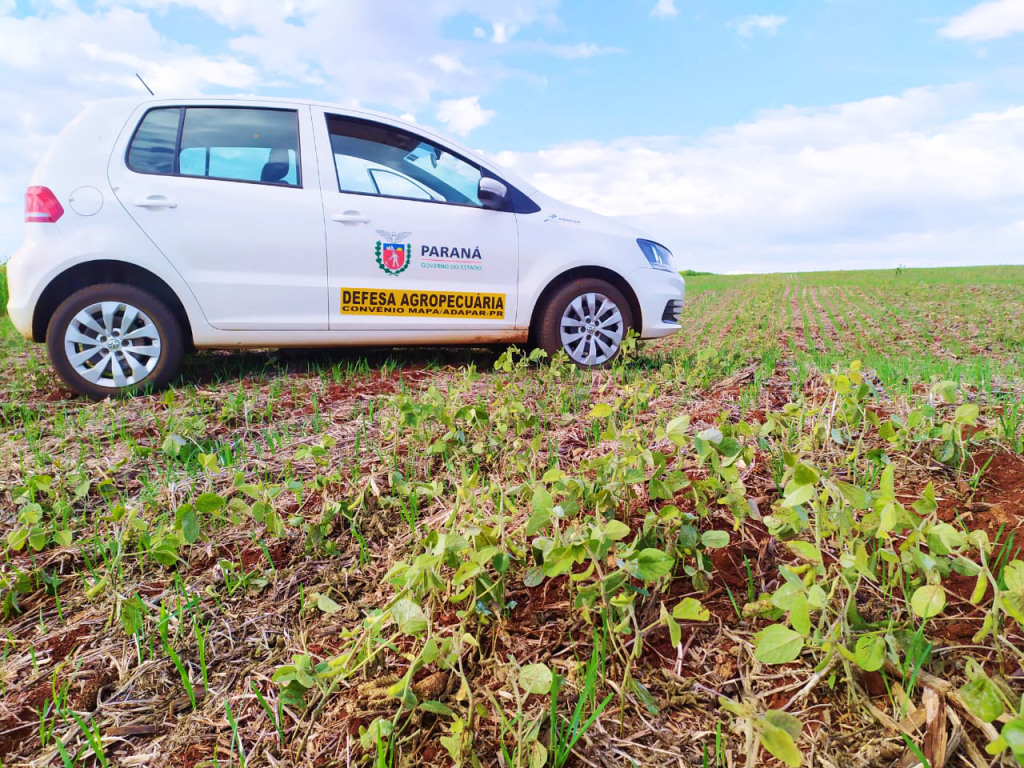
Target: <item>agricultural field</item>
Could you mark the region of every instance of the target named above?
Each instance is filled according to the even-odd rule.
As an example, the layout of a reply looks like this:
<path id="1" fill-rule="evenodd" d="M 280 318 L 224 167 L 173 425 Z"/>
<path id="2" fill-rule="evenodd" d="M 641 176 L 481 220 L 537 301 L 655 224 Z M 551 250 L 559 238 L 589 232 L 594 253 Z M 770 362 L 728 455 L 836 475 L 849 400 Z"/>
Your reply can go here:
<path id="1" fill-rule="evenodd" d="M 561 358 L 540 362 L 515 349 L 277 351 L 195 354 L 171 391 L 94 404 L 71 397 L 49 369 L 42 348 L 22 341 L 0 316 L 0 761 L 3 766 L 579 766 L 821 766 L 825 768 L 1024 765 L 1024 538 L 1024 267 L 690 277 L 682 334 L 633 347 L 605 371 L 581 372 Z"/>

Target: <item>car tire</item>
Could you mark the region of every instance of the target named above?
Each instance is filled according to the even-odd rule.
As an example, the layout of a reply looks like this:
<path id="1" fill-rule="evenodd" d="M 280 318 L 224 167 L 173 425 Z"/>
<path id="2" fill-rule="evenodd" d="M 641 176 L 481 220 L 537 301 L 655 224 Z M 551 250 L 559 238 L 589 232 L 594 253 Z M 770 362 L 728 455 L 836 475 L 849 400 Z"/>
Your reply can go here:
<path id="1" fill-rule="evenodd" d="M 634 327 L 631 309 L 622 292 L 606 281 L 595 278 L 573 279 L 559 288 L 549 297 L 539 315 L 535 335 L 536 344 L 551 356 L 563 349 L 575 365 L 586 368 L 607 366 L 615 359 L 629 330 Z"/>
<path id="2" fill-rule="evenodd" d="M 74 391 L 93 399 L 132 394 L 145 389 L 158 389 L 166 385 L 179 371 L 184 349 L 183 335 L 179 321 L 165 304 L 147 291 L 130 285 L 111 283 L 90 286 L 77 291 L 62 302 L 51 317 L 47 330 L 46 341 L 51 363 L 62 380 Z"/>

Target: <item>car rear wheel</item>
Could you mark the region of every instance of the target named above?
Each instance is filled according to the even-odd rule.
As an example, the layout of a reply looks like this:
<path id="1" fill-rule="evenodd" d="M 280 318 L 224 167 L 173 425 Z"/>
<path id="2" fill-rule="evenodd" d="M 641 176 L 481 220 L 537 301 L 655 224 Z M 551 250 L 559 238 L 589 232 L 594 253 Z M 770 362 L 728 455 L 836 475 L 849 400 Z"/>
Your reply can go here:
<path id="1" fill-rule="evenodd" d="M 166 305 L 144 290 L 124 284 L 101 284 L 87 287 L 68 297 L 53 314 L 47 330 L 47 346 L 52 365 L 61 378 L 76 392 L 95 399 L 134 393 L 144 388 L 161 388 L 178 372 L 183 354 L 183 341 L 180 325 Z"/>
<path id="2" fill-rule="evenodd" d="M 600 367 L 608 364 L 618 355 L 628 330 L 633 327 L 633 317 L 628 303 L 620 291 L 608 282 L 594 278 L 582 278 L 567 283 L 552 295 L 540 314 L 536 336 L 538 345 L 551 355 L 562 349 L 576 365 L 583 367 Z"/>

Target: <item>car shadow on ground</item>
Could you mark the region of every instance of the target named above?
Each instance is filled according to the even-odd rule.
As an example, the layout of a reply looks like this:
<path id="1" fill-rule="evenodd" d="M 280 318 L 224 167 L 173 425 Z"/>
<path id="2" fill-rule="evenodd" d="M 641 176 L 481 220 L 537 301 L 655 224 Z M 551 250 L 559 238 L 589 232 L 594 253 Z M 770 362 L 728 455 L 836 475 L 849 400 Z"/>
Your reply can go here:
<path id="1" fill-rule="evenodd" d="M 447 368 L 461 368 L 471 364 L 482 374 L 494 371 L 494 365 L 507 346 L 489 347 L 368 347 L 231 350 L 201 350 L 186 356 L 179 376 L 171 383 L 175 386 L 202 386 L 230 384 L 245 379 L 270 379 L 290 374 L 327 376 L 337 380 L 371 374 L 386 374 L 417 370 L 441 370 Z"/>

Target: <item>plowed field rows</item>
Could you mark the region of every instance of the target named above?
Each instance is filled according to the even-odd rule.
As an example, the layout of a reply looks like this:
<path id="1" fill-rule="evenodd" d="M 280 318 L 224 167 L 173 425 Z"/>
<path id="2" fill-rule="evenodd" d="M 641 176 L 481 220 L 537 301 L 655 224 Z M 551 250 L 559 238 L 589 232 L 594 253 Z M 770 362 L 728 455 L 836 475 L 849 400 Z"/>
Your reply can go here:
<path id="1" fill-rule="evenodd" d="M 1024 552 L 1024 327 L 1024 268 L 993 268 L 690 278 L 681 333 L 630 350 L 606 370 L 578 371 L 563 360 L 535 361 L 514 350 L 360 350 L 196 354 L 170 391 L 100 404 L 75 400 L 54 378 L 39 347 L 24 344 L 0 316 L 0 748 L 1 766 L 595 766 L 979 767 L 1024 761 Z"/>

